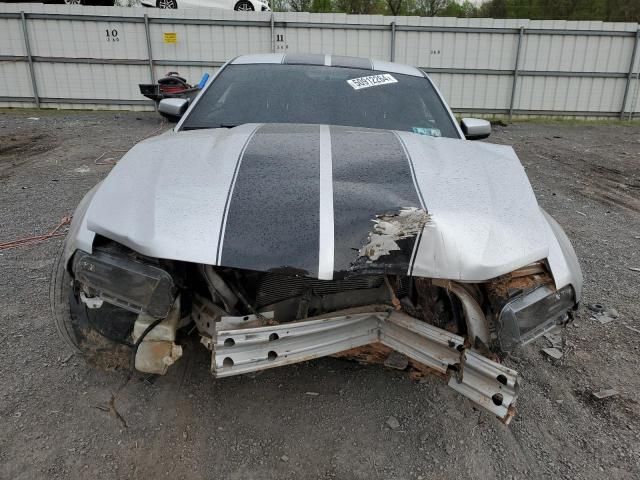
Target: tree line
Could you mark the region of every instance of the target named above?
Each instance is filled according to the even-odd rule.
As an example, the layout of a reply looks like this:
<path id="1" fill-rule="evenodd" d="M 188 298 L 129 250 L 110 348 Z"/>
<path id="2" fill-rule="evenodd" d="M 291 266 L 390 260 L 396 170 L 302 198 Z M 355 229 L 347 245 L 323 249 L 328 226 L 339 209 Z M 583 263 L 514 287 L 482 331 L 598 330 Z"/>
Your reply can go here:
<path id="1" fill-rule="evenodd" d="M 477 17 L 486 18 L 508 18 L 574 20 L 592 20 L 626 22 L 640 22 L 640 0 L 486 0 L 477 6 L 468 0 L 271 0 L 271 6 L 274 11 L 285 11 L 327 13 L 402 15 L 456 17 L 465 18 Z"/>

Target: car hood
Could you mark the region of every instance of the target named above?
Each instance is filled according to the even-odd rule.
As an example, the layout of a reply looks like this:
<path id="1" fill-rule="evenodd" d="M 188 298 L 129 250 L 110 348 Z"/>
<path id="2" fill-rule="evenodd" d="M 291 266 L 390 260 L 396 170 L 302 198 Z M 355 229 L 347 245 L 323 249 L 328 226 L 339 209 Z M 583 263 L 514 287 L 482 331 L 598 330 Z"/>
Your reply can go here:
<path id="1" fill-rule="evenodd" d="M 263 271 L 291 272 L 329 280 L 354 273 L 383 272 L 472 281 L 491 279 L 548 256 L 549 231 L 520 161 L 511 147 L 392 131 L 330 126 L 278 124 L 259 125 L 248 124 L 234 128 L 170 132 L 137 144 L 121 159 L 95 193 L 86 212 L 86 229 L 153 257 Z"/>

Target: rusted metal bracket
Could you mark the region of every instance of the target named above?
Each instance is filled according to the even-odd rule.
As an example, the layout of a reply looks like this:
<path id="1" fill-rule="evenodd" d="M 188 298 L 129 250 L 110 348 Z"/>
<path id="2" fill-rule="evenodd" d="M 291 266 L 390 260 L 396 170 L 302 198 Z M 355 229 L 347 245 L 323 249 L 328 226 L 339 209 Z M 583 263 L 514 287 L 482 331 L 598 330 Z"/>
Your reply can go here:
<path id="1" fill-rule="evenodd" d="M 465 338 L 421 321 L 401 312 L 393 311 L 372 311 L 349 314 L 336 312 L 324 317 L 289 323 L 246 328 L 239 328 L 243 324 L 226 317 L 218 322 L 211 342 L 212 354 L 212 372 L 217 377 L 224 377 L 291 364 L 337 353 L 370 344 L 380 343 L 436 371 L 449 376 L 449 386 L 497 416 L 507 423 L 513 415 L 517 392 L 518 373 L 487 358 L 474 350 L 466 348 Z"/>

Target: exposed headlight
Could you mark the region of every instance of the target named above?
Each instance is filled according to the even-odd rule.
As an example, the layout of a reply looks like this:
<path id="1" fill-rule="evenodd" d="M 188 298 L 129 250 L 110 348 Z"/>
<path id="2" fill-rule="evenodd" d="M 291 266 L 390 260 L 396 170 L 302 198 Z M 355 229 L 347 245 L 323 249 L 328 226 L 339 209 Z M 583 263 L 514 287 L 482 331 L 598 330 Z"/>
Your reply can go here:
<path id="1" fill-rule="evenodd" d="M 156 318 L 166 317 L 173 303 L 176 291 L 173 280 L 170 274 L 157 266 L 135 260 L 127 257 L 114 255 L 100 251 L 96 251 L 92 254 L 79 251 L 74 256 L 72 267 L 76 280 L 90 289 L 91 293 L 110 303 L 136 313 L 144 313 Z"/>
<path id="2" fill-rule="evenodd" d="M 561 320 L 575 304 L 575 297 L 572 286 L 568 285 L 557 291 L 547 286 L 542 286 L 521 296 L 515 298 L 504 306 L 499 317 L 500 330 L 499 335 L 500 343 L 503 350 L 508 351 L 520 344 L 526 343 L 536 338 L 554 325 L 557 320 Z"/>

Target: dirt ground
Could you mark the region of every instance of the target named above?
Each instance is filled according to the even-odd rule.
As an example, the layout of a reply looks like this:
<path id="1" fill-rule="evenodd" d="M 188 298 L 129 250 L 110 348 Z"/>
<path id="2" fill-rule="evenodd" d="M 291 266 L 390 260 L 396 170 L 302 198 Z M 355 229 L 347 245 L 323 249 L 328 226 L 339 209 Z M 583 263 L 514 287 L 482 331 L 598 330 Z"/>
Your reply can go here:
<path id="1" fill-rule="evenodd" d="M 39 245 L 0 251 L 0 479 L 68 478 L 73 479 L 135 478 L 314 479 L 603 478 L 640 479 L 640 272 L 631 269 L 640 267 L 640 125 L 618 125 L 521 123 L 497 128 L 490 141 L 514 145 L 527 170 L 540 203 L 564 226 L 580 257 L 585 275 L 584 305 L 598 302 L 618 310 L 619 318 L 605 325 L 594 320 L 583 305 L 574 324 L 563 332 L 566 342 L 563 360 L 550 363 L 539 350 L 550 345 L 543 339 L 521 349 L 506 363 L 522 374 L 517 416 L 509 427 L 477 408 L 434 378 L 417 384 L 401 372 L 335 359 L 325 359 L 262 373 L 214 381 L 208 373 L 209 357 L 203 347 L 187 345 L 185 357 L 165 376 L 153 379 L 91 369 L 59 340 L 49 312 L 48 287 L 53 261 L 62 239 L 55 238 Z M 47 232 L 72 211 L 88 189 L 109 173 L 110 164 L 139 139 L 168 127 L 153 113 L 0 111 L 0 243 Z M 596 400 L 591 393 L 611 387 L 620 393 L 604 400 Z M 392 415 L 401 426 L 392 430 L 386 423 Z"/>

